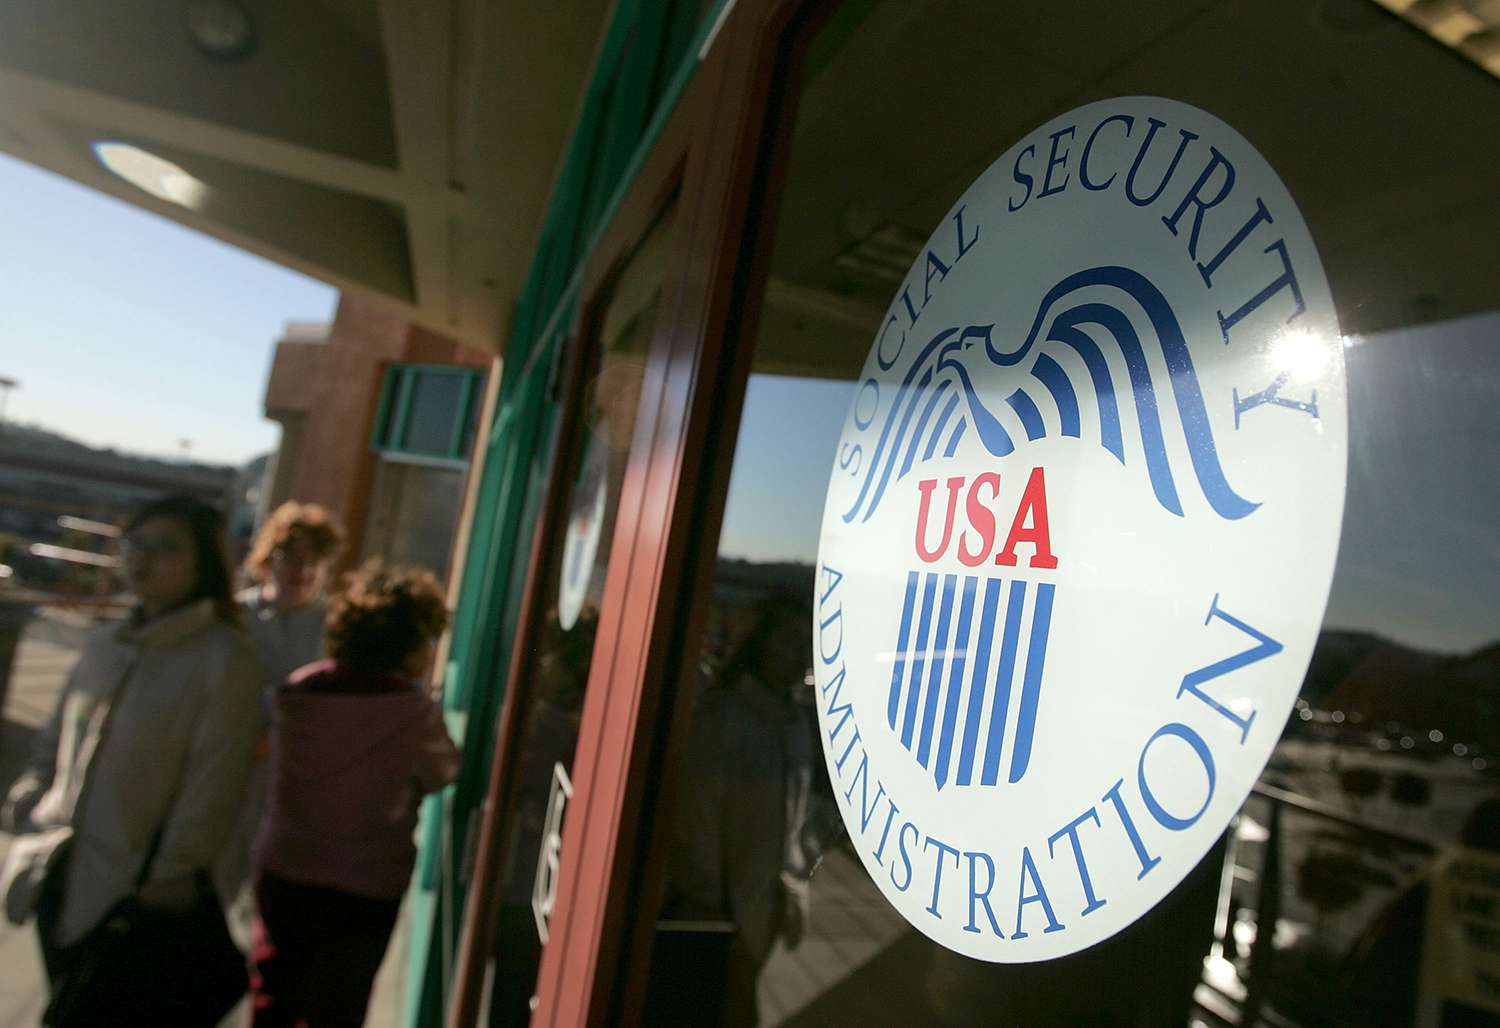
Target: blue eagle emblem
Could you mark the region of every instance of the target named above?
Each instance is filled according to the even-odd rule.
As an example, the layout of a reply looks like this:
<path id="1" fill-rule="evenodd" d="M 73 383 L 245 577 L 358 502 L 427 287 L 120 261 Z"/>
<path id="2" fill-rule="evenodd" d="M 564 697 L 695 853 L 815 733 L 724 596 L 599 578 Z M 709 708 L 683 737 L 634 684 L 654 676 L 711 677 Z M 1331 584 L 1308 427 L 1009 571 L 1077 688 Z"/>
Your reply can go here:
<path id="1" fill-rule="evenodd" d="M 1011 433 L 977 393 L 965 360 L 981 340 L 984 354 L 995 366 L 1014 367 L 1030 359 L 1029 379 L 1002 400 L 1018 420 L 1029 442 L 1047 435 L 1041 404 L 1049 401 L 1056 408 L 1061 436 L 1081 438 L 1085 432 L 1079 399 L 1080 391 L 1091 391 L 1096 402 L 1098 442 L 1123 465 L 1127 463 L 1121 418 L 1133 417 L 1139 429 L 1145 466 L 1158 504 L 1176 516 L 1185 514 L 1163 435 L 1161 403 L 1140 332 L 1131 317 L 1118 306 L 1100 301 L 1068 303 L 1070 296 L 1088 287 L 1109 286 L 1121 290 L 1143 310 L 1170 377 L 1167 386 L 1186 441 L 1194 478 L 1211 508 L 1221 519 L 1243 519 L 1260 505 L 1241 497 L 1228 483 L 1219 459 L 1197 377 L 1180 324 L 1164 295 L 1143 274 L 1122 266 L 1102 266 L 1074 273 L 1046 292 L 1025 341 L 1007 351 L 993 339 L 993 324 L 946 328 L 928 340 L 903 379 L 854 502 L 842 516 L 846 524 L 871 518 L 892 480 L 903 479 L 916 463 L 953 455 L 966 432 L 972 428 L 988 452 L 1002 458 L 1017 449 Z M 1101 327 L 1122 354 L 1130 382 L 1117 384 L 1102 350 L 1083 325 Z M 1087 382 L 1075 382 L 1051 353 L 1068 349 L 1078 354 L 1087 370 Z"/>
<path id="2" fill-rule="evenodd" d="M 1016 368 L 1029 361 L 1024 382 L 1001 400 L 1030 442 L 1048 434 L 1043 405 L 1052 404 L 1061 436 L 1081 438 L 1088 432 L 1124 467 L 1128 461 L 1122 418 L 1134 418 L 1149 481 L 1159 506 L 1179 517 L 1185 516 L 1178 485 L 1185 468 L 1174 474 L 1161 419 L 1176 410 L 1196 485 L 1219 518 L 1240 520 L 1259 507 L 1230 487 L 1219 459 L 1194 366 L 1178 320 L 1163 294 L 1142 274 L 1121 266 L 1101 266 L 1069 275 L 1045 294 L 1025 341 L 1011 350 L 996 344 L 992 324 L 945 328 L 925 343 L 902 381 L 854 503 L 841 515 L 845 523 L 870 520 L 892 480 L 901 481 L 917 463 L 951 457 L 970 428 L 990 454 L 1003 458 L 1017 449 L 1016 440 L 975 388 L 967 362 L 979 342 L 993 365 Z M 887 700 L 887 726 L 938 785 L 985 786 L 1019 782 L 1030 766 L 1057 584 L 1012 579 L 1004 589 L 1000 578 L 936 573 L 926 569 L 907 573 Z M 1117 383 L 1103 349 L 1083 326 L 1102 329 L 1122 358 L 1128 382 Z M 1150 324 L 1139 326 L 1122 307 L 1098 300 L 1098 286 L 1118 288 Z M 1076 352 L 1088 376 L 1076 383 L 1053 354 L 1061 350 Z M 1155 381 L 1146 346 L 1159 346 L 1169 381 Z M 1086 425 L 1079 393 L 1092 395 L 1098 423 Z M 1001 767 L 1008 727 L 1011 735 L 1009 771 Z M 1171 392 L 1169 404 L 1159 399 L 1158 390 Z M 1093 299 L 1074 296 L 1091 287 Z"/>

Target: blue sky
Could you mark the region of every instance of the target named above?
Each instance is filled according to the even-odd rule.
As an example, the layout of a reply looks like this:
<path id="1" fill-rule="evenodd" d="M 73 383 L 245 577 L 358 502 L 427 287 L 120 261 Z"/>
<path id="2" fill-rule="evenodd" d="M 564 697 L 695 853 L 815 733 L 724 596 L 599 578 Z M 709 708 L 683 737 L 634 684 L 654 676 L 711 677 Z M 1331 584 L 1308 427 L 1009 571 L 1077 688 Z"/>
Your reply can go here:
<path id="1" fill-rule="evenodd" d="M 0 227 L 6 242 L 0 253 L 0 374 L 21 381 L 5 407 L 7 420 L 41 425 L 90 443 L 155 455 L 180 456 L 179 439 L 190 439 L 195 459 L 238 463 L 276 447 L 280 429 L 262 416 L 261 401 L 273 346 L 286 320 L 330 320 L 338 292 L 325 284 L 11 158 L 0 156 Z"/>
<path id="2" fill-rule="evenodd" d="M 816 555 L 824 495 L 827 489 L 832 460 L 844 422 L 853 387 L 853 382 L 753 374 L 749 380 L 719 548 L 726 557 L 768 562 L 785 561 L 812 563 Z"/>

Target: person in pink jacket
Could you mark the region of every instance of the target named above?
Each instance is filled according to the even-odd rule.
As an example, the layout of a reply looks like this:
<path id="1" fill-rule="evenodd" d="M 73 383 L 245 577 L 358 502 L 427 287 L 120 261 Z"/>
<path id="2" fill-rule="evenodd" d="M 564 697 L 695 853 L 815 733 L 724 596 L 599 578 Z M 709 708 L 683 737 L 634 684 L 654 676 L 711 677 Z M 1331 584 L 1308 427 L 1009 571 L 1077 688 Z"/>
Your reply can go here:
<path id="1" fill-rule="evenodd" d="M 382 960 L 415 862 L 414 832 L 421 798 L 454 780 L 460 757 L 444 726 L 440 707 L 422 685 L 446 617 L 442 592 L 430 571 L 370 562 L 348 577 L 330 603 L 326 627 L 327 658 L 296 670 L 278 690 L 273 703 L 268 803 L 255 846 L 257 915 L 252 959 L 253 1027 L 305 1025 L 314 1028 L 362 1025 L 376 972 Z"/>

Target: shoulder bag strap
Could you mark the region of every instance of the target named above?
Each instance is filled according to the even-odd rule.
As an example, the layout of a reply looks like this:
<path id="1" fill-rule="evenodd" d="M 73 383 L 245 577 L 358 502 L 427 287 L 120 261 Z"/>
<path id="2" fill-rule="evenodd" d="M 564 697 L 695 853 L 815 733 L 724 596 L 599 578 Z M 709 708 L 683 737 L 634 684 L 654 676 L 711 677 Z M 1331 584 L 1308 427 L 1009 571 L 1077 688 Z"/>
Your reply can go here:
<path id="1" fill-rule="evenodd" d="M 115 688 L 103 702 L 107 704 L 97 738 L 89 754 L 88 763 L 83 772 L 83 781 L 73 804 L 69 819 L 76 835 L 80 818 L 95 779 L 98 759 L 108 740 L 120 699 L 138 662 L 133 656 L 125 667 Z M 165 830 L 165 825 L 161 825 L 155 832 L 131 892 L 138 891 L 148 877 Z"/>
<path id="2" fill-rule="evenodd" d="M 126 665 L 115 688 L 100 701 L 105 707 L 102 723 L 87 758 L 88 762 L 83 771 L 83 780 L 70 808 L 68 820 L 76 828 L 94 782 L 99 755 L 106 745 L 113 725 L 120 698 L 136 665 L 133 657 Z"/>

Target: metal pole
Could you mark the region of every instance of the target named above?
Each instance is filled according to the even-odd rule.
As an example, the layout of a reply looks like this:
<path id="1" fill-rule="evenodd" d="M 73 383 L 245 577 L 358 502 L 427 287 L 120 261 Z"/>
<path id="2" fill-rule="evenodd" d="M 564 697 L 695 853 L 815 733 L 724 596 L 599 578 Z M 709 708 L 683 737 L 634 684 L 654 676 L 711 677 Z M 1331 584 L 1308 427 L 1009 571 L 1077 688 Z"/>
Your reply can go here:
<path id="1" fill-rule="evenodd" d="M 19 386 L 18 380 L 4 376 L 0 376 L 0 427 L 3 427 L 5 419 L 5 412 L 9 396 L 11 390 Z"/>
<path id="2" fill-rule="evenodd" d="M 1281 819 L 1282 805 L 1277 799 L 1271 799 L 1265 854 L 1257 885 L 1256 932 L 1249 959 L 1247 991 L 1240 1024 L 1249 1028 L 1257 1023 L 1273 973 L 1274 937 L 1279 918 L 1281 894 Z"/>

